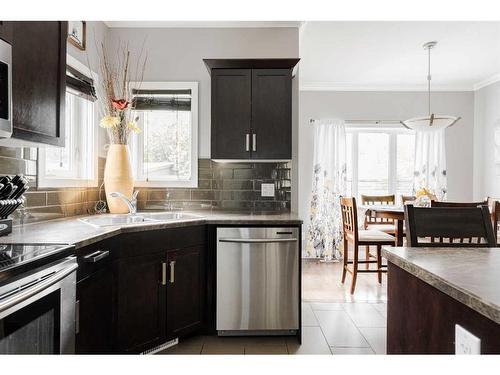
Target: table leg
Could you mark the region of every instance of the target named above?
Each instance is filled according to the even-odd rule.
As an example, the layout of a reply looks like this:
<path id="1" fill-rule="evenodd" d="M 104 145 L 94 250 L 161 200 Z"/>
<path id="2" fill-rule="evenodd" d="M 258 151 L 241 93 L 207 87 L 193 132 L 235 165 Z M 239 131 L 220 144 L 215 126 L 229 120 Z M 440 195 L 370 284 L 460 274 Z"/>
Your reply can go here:
<path id="1" fill-rule="evenodd" d="M 395 220 L 396 222 L 395 228 L 396 242 L 396 246 L 403 246 L 403 240 L 404 232 L 403 225 L 404 221 L 402 220 Z"/>

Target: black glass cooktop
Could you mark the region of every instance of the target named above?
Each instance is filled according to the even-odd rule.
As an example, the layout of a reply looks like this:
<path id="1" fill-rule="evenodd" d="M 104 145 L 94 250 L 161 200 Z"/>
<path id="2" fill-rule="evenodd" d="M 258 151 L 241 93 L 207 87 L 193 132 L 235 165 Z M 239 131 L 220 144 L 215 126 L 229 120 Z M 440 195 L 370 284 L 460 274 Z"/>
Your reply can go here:
<path id="1" fill-rule="evenodd" d="M 1 272 L 43 259 L 62 252 L 67 249 L 72 249 L 71 245 L 51 244 L 0 244 L 0 272 Z"/>

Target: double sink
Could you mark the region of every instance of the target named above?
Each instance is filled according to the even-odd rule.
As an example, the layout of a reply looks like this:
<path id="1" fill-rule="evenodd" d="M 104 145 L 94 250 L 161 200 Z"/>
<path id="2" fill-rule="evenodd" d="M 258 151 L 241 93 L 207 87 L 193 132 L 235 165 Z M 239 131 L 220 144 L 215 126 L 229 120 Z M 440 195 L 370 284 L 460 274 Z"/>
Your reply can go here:
<path id="1" fill-rule="evenodd" d="M 85 223 L 96 227 L 117 226 L 131 225 L 140 224 L 166 222 L 181 220 L 200 219 L 201 216 L 179 212 L 157 212 L 153 213 L 139 213 L 132 215 L 128 214 L 118 215 L 120 214 L 110 215 L 100 215 L 79 219 L 81 221 Z"/>

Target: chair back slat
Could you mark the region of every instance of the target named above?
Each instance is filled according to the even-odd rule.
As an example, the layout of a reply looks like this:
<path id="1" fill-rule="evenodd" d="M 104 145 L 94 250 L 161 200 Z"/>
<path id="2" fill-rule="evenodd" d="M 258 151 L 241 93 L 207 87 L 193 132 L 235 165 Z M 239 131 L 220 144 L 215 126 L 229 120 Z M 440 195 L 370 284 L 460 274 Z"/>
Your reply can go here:
<path id="1" fill-rule="evenodd" d="M 354 197 L 341 197 L 340 202 L 342 217 L 344 236 L 346 237 L 350 237 L 357 242 L 358 238 L 358 234 L 357 211 L 356 202 Z"/>
<path id="2" fill-rule="evenodd" d="M 498 244 L 499 241 L 498 238 L 498 233 L 500 230 L 500 199 L 498 198 L 494 198 L 488 197 L 487 199 L 488 205 L 490 209 L 491 217 L 493 228 L 495 238 Z"/>
<path id="3" fill-rule="evenodd" d="M 432 200 L 431 203 L 431 207 L 444 207 L 451 208 L 453 207 L 458 208 L 463 207 L 461 208 L 468 207 L 476 207 L 484 205 L 488 205 L 488 201 L 476 202 L 458 202 L 438 201 Z"/>
<path id="4" fill-rule="evenodd" d="M 395 195 L 383 195 L 379 196 L 367 195 L 361 195 L 361 201 L 362 205 L 395 205 Z M 366 228 L 367 225 L 380 224 L 394 224 L 394 220 L 386 218 L 379 218 L 371 217 L 365 214 L 365 219 L 364 223 Z"/>
<path id="5" fill-rule="evenodd" d="M 472 207 L 441 207 L 425 208 L 415 207 L 410 204 L 405 206 L 405 219 L 407 227 L 407 241 L 410 246 L 427 246 L 431 247 L 436 246 L 463 247 L 469 246 L 480 247 L 492 247 L 496 246 L 489 211 L 487 206 Z"/>

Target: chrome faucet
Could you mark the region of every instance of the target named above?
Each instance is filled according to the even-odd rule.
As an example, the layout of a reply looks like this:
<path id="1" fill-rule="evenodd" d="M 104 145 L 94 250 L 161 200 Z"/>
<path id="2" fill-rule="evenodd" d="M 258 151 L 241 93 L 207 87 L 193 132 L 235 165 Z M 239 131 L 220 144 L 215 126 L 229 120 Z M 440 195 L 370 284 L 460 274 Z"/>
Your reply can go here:
<path id="1" fill-rule="evenodd" d="M 137 190 L 133 192 L 131 200 L 125 195 L 120 192 L 111 192 L 110 195 L 111 197 L 118 198 L 122 199 L 126 204 L 128 207 L 130 216 L 131 215 L 135 215 L 137 212 L 137 196 L 139 192 L 139 190 Z"/>

